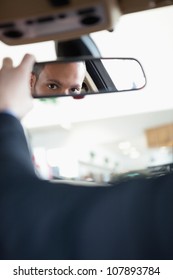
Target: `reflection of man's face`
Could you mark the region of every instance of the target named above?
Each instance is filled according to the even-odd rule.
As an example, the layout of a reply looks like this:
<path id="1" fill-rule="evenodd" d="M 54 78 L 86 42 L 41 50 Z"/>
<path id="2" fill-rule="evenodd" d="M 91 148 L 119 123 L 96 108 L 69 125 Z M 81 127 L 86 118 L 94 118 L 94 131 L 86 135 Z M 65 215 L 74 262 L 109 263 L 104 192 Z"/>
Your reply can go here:
<path id="1" fill-rule="evenodd" d="M 83 62 L 74 62 L 70 63 L 64 63 L 46 64 L 40 73 L 37 79 L 34 74 L 32 74 L 31 81 L 31 90 L 33 94 L 34 92 L 37 96 L 59 94 L 65 94 L 67 95 L 73 93 L 78 95 L 81 91 L 82 85 L 85 75 L 86 71 L 85 66 Z"/>

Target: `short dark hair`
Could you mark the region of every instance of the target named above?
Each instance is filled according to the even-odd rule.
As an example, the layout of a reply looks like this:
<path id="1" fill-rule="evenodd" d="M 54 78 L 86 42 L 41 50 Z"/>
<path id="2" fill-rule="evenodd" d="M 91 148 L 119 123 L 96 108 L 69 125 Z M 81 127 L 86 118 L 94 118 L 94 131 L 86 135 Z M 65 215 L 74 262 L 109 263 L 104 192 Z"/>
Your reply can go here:
<path id="1" fill-rule="evenodd" d="M 37 80 L 38 80 L 39 76 L 41 72 L 45 66 L 45 63 L 40 63 L 42 64 L 38 63 L 35 63 L 33 68 L 32 73 L 33 74 L 35 75 Z"/>

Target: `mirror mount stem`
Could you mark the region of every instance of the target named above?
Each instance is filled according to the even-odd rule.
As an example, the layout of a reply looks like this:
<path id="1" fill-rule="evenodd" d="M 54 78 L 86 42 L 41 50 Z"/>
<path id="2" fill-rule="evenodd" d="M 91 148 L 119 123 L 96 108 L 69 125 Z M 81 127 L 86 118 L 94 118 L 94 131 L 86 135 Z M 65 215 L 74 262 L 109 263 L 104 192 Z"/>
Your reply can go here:
<path id="1" fill-rule="evenodd" d="M 57 40 L 55 43 L 55 49 L 57 57 L 58 58 L 77 57 L 91 56 L 94 57 L 101 57 L 101 54 L 97 46 L 90 36 L 88 35 L 84 36 L 83 36 L 77 39 L 66 41 L 58 42 Z"/>

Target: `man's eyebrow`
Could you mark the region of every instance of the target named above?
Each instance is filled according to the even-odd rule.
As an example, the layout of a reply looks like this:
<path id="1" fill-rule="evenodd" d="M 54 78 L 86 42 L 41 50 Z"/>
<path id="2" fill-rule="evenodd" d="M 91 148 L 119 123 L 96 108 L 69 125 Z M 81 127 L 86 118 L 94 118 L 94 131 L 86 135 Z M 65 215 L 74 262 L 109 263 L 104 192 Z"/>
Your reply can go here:
<path id="1" fill-rule="evenodd" d="M 48 79 L 47 82 L 49 82 L 53 83 L 58 84 L 58 86 L 62 87 L 63 85 L 61 82 L 55 79 Z"/>
<path id="2" fill-rule="evenodd" d="M 56 84 L 60 87 L 63 87 L 63 84 L 59 81 L 55 79 L 48 79 L 47 82 L 55 83 Z M 70 88 L 77 88 L 81 89 L 82 88 L 82 84 L 74 84 L 76 85 L 71 85 Z"/>
<path id="3" fill-rule="evenodd" d="M 75 84 L 77 85 L 72 85 L 71 88 L 81 88 L 82 87 L 82 83 L 81 85 L 79 84 Z"/>

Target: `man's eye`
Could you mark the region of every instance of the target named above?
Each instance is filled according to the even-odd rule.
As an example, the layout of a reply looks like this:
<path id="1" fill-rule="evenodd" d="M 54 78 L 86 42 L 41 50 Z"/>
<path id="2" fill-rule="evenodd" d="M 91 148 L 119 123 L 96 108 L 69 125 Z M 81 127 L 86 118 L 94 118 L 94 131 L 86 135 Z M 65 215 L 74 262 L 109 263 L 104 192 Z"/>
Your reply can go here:
<path id="1" fill-rule="evenodd" d="M 72 88 L 70 89 L 71 93 L 75 93 L 79 94 L 81 90 L 80 88 Z"/>
<path id="2" fill-rule="evenodd" d="M 59 87 L 55 84 L 48 84 L 48 88 L 54 90 L 58 88 Z"/>

